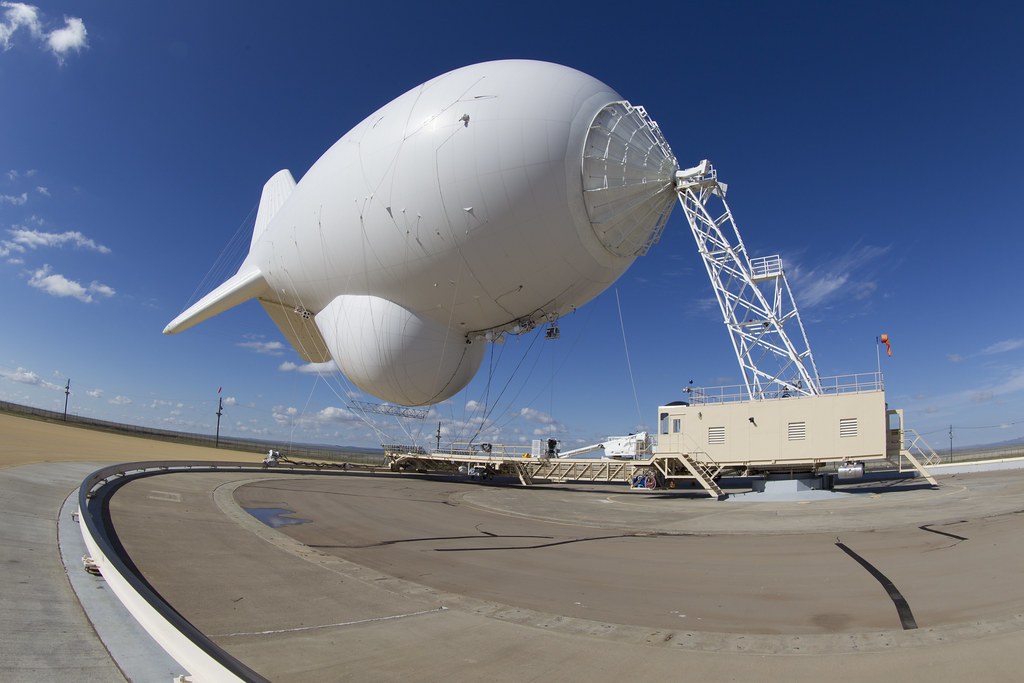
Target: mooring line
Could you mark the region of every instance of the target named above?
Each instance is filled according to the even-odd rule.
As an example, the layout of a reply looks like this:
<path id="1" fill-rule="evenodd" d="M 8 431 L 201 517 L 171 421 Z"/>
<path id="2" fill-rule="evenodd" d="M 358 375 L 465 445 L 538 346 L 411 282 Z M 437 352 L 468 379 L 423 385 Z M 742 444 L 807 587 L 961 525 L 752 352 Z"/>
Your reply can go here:
<path id="1" fill-rule="evenodd" d="M 918 628 L 916 621 L 906 600 L 892 582 L 870 563 L 837 539 L 835 545 L 845 552 L 867 570 L 885 589 L 895 606 L 904 631 Z"/>
<path id="2" fill-rule="evenodd" d="M 331 624 L 285 629 L 256 632 L 223 634 L 208 636 L 212 638 L 219 637 L 228 637 L 262 635 L 268 635 L 330 628 L 348 626 L 396 619 L 423 615 L 447 610 L 447 607 L 443 606 L 433 609 L 410 613 L 346 622 Z"/>

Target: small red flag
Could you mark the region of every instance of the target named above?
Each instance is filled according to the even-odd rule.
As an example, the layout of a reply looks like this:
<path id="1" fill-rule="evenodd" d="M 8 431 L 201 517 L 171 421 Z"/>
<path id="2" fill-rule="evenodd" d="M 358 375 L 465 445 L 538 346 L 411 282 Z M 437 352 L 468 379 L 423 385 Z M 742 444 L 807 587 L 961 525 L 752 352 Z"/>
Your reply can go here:
<path id="1" fill-rule="evenodd" d="M 218 394 L 222 393 L 221 392 L 222 387 L 219 387 L 218 390 Z M 890 354 L 891 356 L 891 353 Z"/>
<path id="2" fill-rule="evenodd" d="M 887 334 L 881 334 L 880 340 L 886 344 L 888 356 L 891 357 L 892 353 L 890 343 Z"/>

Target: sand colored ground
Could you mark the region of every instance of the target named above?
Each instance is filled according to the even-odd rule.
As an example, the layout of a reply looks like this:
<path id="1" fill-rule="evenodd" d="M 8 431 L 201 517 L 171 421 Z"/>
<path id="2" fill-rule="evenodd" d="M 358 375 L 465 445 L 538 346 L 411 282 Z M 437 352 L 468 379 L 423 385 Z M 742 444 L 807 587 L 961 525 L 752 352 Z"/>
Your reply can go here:
<path id="1" fill-rule="evenodd" d="M 12 467 L 27 464 L 49 462 L 119 462 L 157 460 L 192 460 L 246 462 L 258 463 L 262 458 L 258 454 L 180 444 L 172 442 L 107 433 L 78 426 L 40 420 L 0 413 L 0 468 Z"/>

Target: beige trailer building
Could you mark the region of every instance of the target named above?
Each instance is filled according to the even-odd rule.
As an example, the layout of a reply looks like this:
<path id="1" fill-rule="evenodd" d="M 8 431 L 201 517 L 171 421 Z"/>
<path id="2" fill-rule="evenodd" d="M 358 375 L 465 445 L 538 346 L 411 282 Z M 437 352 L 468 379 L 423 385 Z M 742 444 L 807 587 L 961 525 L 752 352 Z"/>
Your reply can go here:
<path id="1" fill-rule="evenodd" d="M 827 462 L 879 460 L 887 457 L 887 425 L 885 396 L 880 376 L 873 373 L 822 380 L 822 394 L 814 396 L 780 394 L 775 397 L 752 400 L 745 399 L 743 387 L 726 387 L 691 391 L 688 405 L 682 402 L 659 407 L 657 453 L 659 457 L 685 453 L 693 461 L 728 469 L 743 467 L 752 471 L 791 470 L 810 471 Z"/>

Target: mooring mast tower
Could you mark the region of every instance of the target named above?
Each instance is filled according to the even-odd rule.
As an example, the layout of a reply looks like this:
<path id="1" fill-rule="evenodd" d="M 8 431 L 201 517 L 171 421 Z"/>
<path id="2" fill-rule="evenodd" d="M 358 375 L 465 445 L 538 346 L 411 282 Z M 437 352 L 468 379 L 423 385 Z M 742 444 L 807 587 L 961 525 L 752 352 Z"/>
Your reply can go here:
<path id="1" fill-rule="evenodd" d="M 728 185 L 718 180 L 717 172 L 707 159 L 696 166 L 676 172 L 676 189 L 714 290 L 739 363 L 750 400 L 790 395 L 820 395 L 820 380 L 798 310 L 784 272 L 779 255 L 750 259 L 725 198 Z"/>

